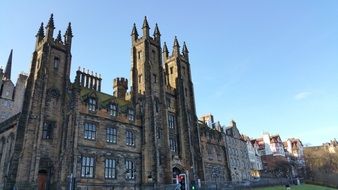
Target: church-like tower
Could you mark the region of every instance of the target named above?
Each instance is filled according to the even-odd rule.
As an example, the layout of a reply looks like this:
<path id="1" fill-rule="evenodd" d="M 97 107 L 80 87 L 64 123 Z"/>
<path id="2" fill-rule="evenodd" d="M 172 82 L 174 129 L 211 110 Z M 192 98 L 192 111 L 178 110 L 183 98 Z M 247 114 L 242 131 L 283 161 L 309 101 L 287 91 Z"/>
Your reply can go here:
<path id="1" fill-rule="evenodd" d="M 160 32 L 156 23 L 153 36 L 150 36 L 147 18 L 145 17 L 142 28 L 143 32 L 143 36 L 139 37 L 135 24 L 132 30 L 131 36 L 132 40 L 132 66 L 131 70 L 132 90 L 132 101 L 138 106 L 141 113 L 143 130 L 142 143 L 142 183 L 150 185 L 155 183 L 160 184 L 170 183 L 172 179 L 169 150 L 167 120 L 165 106 L 165 80 L 162 63 Z"/>
<path id="2" fill-rule="evenodd" d="M 169 127 L 169 132 L 173 142 L 177 142 L 177 157 L 174 157 L 173 163 L 173 167 L 178 167 L 181 173 L 188 173 L 189 180 L 195 180 L 202 177 L 203 170 L 200 151 L 199 138 L 199 134 L 197 124 L 197 119 L 195 105 L 194 92 L 189 59 L 189 52 L 186 44 L 184 41 L 182 50 L 180 53 L 180 46 L 176 36 L 175 36 L 172 53 L 170 56 L 166 43 L 164 43 L 163 50 L 163 57 L 165 74 L 165 78 L 167 90 L 167 99 L 174 99 L 175 104 L 171 106 L 173 108 L 171 113 L 175 118 L 175 127 Z M 168 116 L 170 112 L 170 106 L 168 106 Z M 181 164 L 176 166 L 175 162 Z M 168 101 L 167 104 L 171 104 Z"/>
<path id="3" fill-rule="evenodd" d="M 71 57 L 72 31 L 70 22 L 62 40 L 60 30 L 55 38 L 53 37 L 55 26 L 52 13 L 44 32 L 43 23 L 41 25 L 36 36 L 36 43 L 31 64 L 31 68 L 27 84 L 21 116 L 19 120 L 14 153 L 10 166 L 9 181 L 9 187 L 13 187 L 14 183 L 20 190 L 20 187 L 29 187 L 33 184 L 40 186 L 45 186 L 54 187 L 60 190 L 60 185 L 66 180 L 61 174 L 63 169 L 69 167 L 62 162 L 66 159 L 67 142 L 66 138 L 69 128 L 67 127 L 70 114 L 69 102 L 70 96 L 69 92 L 70 86 L 69 75 L 70 77 Z"/>

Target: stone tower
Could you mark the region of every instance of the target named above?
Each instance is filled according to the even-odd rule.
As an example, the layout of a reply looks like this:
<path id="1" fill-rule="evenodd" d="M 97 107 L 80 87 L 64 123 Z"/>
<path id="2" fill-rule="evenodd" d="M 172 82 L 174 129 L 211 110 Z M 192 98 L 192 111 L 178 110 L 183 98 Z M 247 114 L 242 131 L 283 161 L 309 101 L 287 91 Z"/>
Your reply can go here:
<path id="1" fill-rule="evenodd" d="M 189 180 L 195 180 L 201 177 L 203 171 L 200 151 L 199 147 L 199 143 L 196 111 L 195 106 L 193 83 L 192 83 L 189 59 L 189 51 L 184 41 L 182 51 L 180 53 L 180 46 L 176 36 L 173 45 L 173 50 L 170 56 L 166 43 L 164 43 L 163 50 L 163 58 L 165 70 L 165 80 L 168 88 L 173 88 L 175 92 L 175 112 L 177 125 L 176 134 L 177 132 L 178 156 L 185 173 L 189 171 Z"/>
<path id="2" fill-rule="evenodd" d="M 70 22 L 62 40 L 60 30 L 55 38 L 53 37 L 55 26 L 52 13 L 44 32 L 43 23 L 41 25 L 36 36 L 36 43 L 25 93 L 23 107 L 21 116 L 19 120 L 14 154 L 10 165 L 9 186 L 13 187 L 14 182 L 19 189 L 22 187 L 29 187 L 36 188 L 33 184 L 40 186 L 46 185 L 58 189 L 65 179 L 61 176 L 62 170 L 70 166 L 63 164 L 65 157 L 66 144 L 67 126 L 70 115 L 70 110 L 68 105 L 69 97 L 70 80 L 69 79 L 71 63 L 71 56 L 72 32 Z"/>
<path id="3" fill-rule="evenodd" d="M 171 174 L 170 158 L 168 142 L 168 135 L 167 120 L 165 106 L 165 96 L 164 91 L 165 83 L 162 63 L 160 33 L 158 26 L 156 23 L 153 36 L 150 36 L 147 18 L 145 16 L 142 28 L 143 32 L 143 36 L 139 38 L 135 23 L 131 34 L 132 42 L 132 60 L 131 75 L 132 85 L 131 90 L 132 96 L 132 100 L 139 110 L 140 110 L 143 130 L 142 155 L 142 184 L 151 184 L 158 183 L 162 184 L 166 183 L 170 183 L 172 179 Z"/>

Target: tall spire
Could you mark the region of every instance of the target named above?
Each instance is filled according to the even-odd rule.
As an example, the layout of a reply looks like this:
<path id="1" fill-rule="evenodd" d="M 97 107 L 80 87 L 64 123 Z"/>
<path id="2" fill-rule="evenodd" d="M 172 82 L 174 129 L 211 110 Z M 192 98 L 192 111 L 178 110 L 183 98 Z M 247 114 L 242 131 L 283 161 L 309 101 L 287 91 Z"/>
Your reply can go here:
<path id="1" fill-rule="evenodd" d="M 156 23 L 153 36 L 156 38 L 156 37 L 160 37 L 161 36 L 158 26 L 158 24 Z"/>
<path id="2" fill-rule="evenodd" d="M 179 55 L 180 51 L 180 49 L 179 51 L 180 47 L 176 36 L 175 36 L 173 48 L 173 55 Z"/>
<path id="3" fill-rule="evenodd" d="M 49 19 L 48 23 L 46 27 L 46 33 L 47 39 L 51 39 L 53 38 L 53 34 L 54 28 L 55 30 L 54 23 L 53 15 L 52 13 Z"/>
<path id="4" fill-rule="evenodd" d="M 62 42 L 61 33 L 60 29 L 59 31 L 56 39 L 57 42 Z"/>
<path id="5" fill-rule="evenodd" d="M 64 35 L 64 43 L 70 45 L 72 41 L 73 34 L 72 31 L 71 22 L 69 22 L 68 25 L 67 29 Z"/>
<path id="6" fill-rule="evenodd" d="M 165 41 L 163 47 L 163 52 L 167 52 L 168 54 L 168 49 Z"/>
<path id="7" fill-rule="evenodd" d="M 72 29 L 71 26 L 71 22 L 69 22 L 68 25 L 67 29 L 65 33 L 65 36 L 73 37 Z"/>
<path id="8" fill-rule="evenodd" d="M 185 57 L 187 57 L 189 52 L 185 42 L 184 41 L 183 46 L 182 52 Z"/>
<path id="9" fill-rule="evenodd" d="M 166 42 L 164 42 L 163 49 L 163 51 L 162 51 L 164 59 L 166 60 L 168 57 L 169 52 L 167 47 Z"/>
<path id="10" fill-rule="evenodd" d="M 12 59 L 13 50 L 11 49 L 9 57 L 7 63 L 4 74 L 4 78 L 8 80 L 10 80 L 11 76 Z"/>
<path id="11" fill-rule="evenodd" d="M 42 22 L 39 29 L 37 35 L 36 33 L 36 37 L 43 38 L 44 37 L 44 33 L 43 22 Z"/>
<path id="12" fill-rule="evenodd" d="M 55 28 L 54 25 L 53 13 L 52 13 L 49 19 L 48 23 L 46 27 Z"/>
<path id="13" fill-rule="evenodd" d="M 132 40 L 137 40 L 138 38 L 138 34 L 136 26 L 136 25 L 134 22 L 131 34 L 132 38 Z"/>
<path id="14" fill-rule="evenodd" d="M 142 25 L 143 32 L 143 36 L 148 37 L 149 35 L 149 29 L 150 29 L 147 19 L 146 15 L 144 18 L 143 27 Z"/>

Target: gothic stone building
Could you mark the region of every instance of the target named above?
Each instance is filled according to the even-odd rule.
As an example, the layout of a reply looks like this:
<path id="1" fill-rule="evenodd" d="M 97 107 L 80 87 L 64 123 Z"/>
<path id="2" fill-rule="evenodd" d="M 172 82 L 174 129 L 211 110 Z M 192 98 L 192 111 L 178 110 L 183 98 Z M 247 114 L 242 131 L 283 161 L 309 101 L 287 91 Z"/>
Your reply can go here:
<path id="1" fill-rule="evenodd" d="M 21 112 L 23 101 L 23 97 L 26 85 L 27 76 L 24 74 L 20 74 L 15 85 L 11 79 L 11 74 L 12 60 L 13 50 L 11 50 L 4 72 L 2 68 L 0 68 L 0 123 L 15 115 L 20 112 Z"/>
<path id="2" fill-rule="evenodd" d="M 5 190 L 15 187 L 19 189 L 66 189 L 73 184 L 79 189 L 132 189 L 160 187 L 164 184 L 171 184 L 176 174 L 185 173 L 190 180 L 204 178 L 200 149 L 193 87 L 187 45 L 183 44 L 182 52 L 176 37 L 171 55 L 166 45 L 161 46 L 160 31 L 156 24 L 154 34 L 150 35 L 148 21 L 144 19 L 142 30 L 143 34 L 139 37 L 135 24 L 132 30 L 131 88 L 128 92 L 128 80 L 123 78 L 116 78 L 113 83 L 114 91 L 113 95 L 101 92 L 101 77 L 80 69 L 76 73 L 75 82 L 70 82 L 70 74 L 72 58 L 71 50 L 73 37 L 71 25 L 69 24 L 63 37 L 60 31 L 54 39 L 54 22 L 52 14 L 46 27 L 42 23 L 36 36 L 36 43 L 31 64 L 31 68 L 24 97 L 21 113 L 8 119 L 0 124 L 1 135 L 10 134 L 9 146 L 2 152 L 0 181 Z M 6 159 L 2 157 L 6 151 Z"/>

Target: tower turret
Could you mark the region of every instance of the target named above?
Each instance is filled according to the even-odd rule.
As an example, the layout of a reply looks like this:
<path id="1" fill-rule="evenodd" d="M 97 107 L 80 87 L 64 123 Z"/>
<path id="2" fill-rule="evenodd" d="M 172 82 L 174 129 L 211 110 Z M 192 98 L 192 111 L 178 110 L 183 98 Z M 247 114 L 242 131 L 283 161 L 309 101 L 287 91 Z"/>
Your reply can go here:
<path id="1" fill-rule="evenodd" d="M 168 59 L 169 53 L 166 43 L 167 42 L 164 42 L 163 49 L 162 50 L 164 62 Z"/>
<path id="2" fill-rule="evenodd" d="M 67 28 L 67 29 L 64 35 L 64 43 L 67 45 L 71 46 L 73 34 L 72 33 L 72 29 L 70 21 Z"/>
<path id="3" fill-rule="evenodd" d="M 62 43 L 61 33 L 60 29 L 59 31 L 56 39 L 56 42 Z"/>
<path id="4" fill-rule="evenodd" d="M 53 39 L 53 34 L 55 27 L 54 28 L 54 23 L 53 14 L 51 14 L 50 18 L 46 27 L 46 34 L 47 40 L 49 40 Z"/>
<path id="5" fill-rule="evenodd" d="M 158 26 L 158 24 L 156 23 L 153 36 L 154 36 L 154 40 L 158 42 L 160 42 L 160 36 L 161 36 Z"/>
<path id="6" fill-rule="evenodd" d="M 122 77 L 120 78 L 115 78 L 113 82 L 114 96 L 118 98 L 125 99 L 127 90 L 128 90 L 128 80 Z"/>
<path id="7" fill-rule="evenodd" d="M 138 34 L 135 22 L 133 25 L 133 28 L 131 34 L 132 42 L 136 41 L 138 38 Z"/>
<path id="8" fill-rule="evenodd" d="M 189 55 L 188 55 L 189 53 L 188 49 L 185 42 L 184 41 L 182 52 L 183 56 L 187 59 L 188 59 Z"/>
<path id="9" fill-rule="evenodd" d="M 10 80 L 11 76 L 12 59 L 13 50 L 11 50 L 10 53 L 6 66 L 4 74 L 4 79 L 9 80 Z"/>
<path id="10" fill-rule="evenodd" d="M 44 36 L 45 37 L 44 33 L 43 22 L 42 22 L 36 35 L 36 46 L 42 39 L 43 41 Z"/>
<path id="11" fill-rule="evenodd" d="M 143 33 L 143 37 L 147 38 L 148 36 L 149 38 L 149 29 L 150 29 L 147 19 L 146 15 L 144 18 L 143 27 L 142 25 Z"/>
<path id="12" fill-rule="evenodd" d="M 177 55 L 175 56 L 179 55 L 180 51 L 180 47 L 176 36 L 175 37 L 174 42 L 172 55 Z"/>

